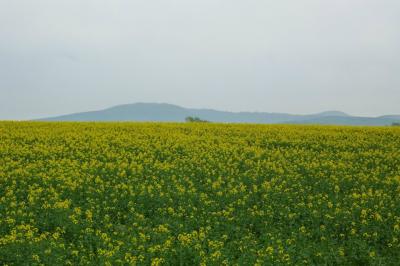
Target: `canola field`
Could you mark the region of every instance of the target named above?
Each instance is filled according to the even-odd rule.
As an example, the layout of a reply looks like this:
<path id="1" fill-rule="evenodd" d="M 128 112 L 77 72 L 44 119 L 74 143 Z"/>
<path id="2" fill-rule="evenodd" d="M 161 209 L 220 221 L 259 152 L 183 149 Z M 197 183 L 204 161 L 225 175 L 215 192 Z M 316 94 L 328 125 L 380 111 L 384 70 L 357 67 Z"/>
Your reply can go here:
<path id="1" fill-rule="evenodd" d="M 0 265 L 348 265 L 400 265 L 400 129 L 392 127 L 334 127 L 312 126 L 152 123 L 55 123 L 33 122 L 0 122 Z"/>

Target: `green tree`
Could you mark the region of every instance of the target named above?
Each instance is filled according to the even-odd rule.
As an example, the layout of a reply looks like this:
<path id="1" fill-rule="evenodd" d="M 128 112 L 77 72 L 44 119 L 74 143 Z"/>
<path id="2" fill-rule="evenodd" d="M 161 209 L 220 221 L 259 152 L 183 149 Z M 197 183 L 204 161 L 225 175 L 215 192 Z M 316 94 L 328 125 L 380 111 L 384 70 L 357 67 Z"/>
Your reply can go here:
<path id="1" fill-rule="evenodd" d="M 199 117 L 195 117 L 189 116 L 185 118 L 185 121 L 188 122 L 199 122 L 203 123 L 208 122 L 210 121 L 200 119 Z"/>

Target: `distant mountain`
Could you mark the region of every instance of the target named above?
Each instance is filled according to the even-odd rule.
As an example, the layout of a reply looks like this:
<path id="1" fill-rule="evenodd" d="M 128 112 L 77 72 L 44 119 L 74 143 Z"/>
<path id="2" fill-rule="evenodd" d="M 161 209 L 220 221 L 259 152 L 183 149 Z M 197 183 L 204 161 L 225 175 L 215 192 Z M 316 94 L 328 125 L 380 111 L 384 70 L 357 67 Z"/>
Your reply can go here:
<path id="1" fill-rule="evenodd" d="M 117 106 L 102 110 L 72 114 L 48 118 L 40 119 L 40 121 L 149 121 L 172 122 L 183 122 L 187 116 L 195 116 L 207 121 L 216 122 L 247 123 L 278 124 L 309 124 L 342 125 L 390 125 L 394 122 L 400 122 L 400 115 L 392 115 L 377 117 L 355 117 L 339 111 L 330 111 L 308 115 L 300 115 L 281 113 L 251 112 L 233 112 L 221 111 L 210 109 L 197 109 L 185 108 L 174 105 L 161 103 L 136 103 Z"/>
<path id="2" fill-rule="evenodd" d="M 323 112 L 315 114 L 315 116 L 320 117 L 330 117 L 334 116 L 339 117 L 349 117 L 349 115 L 343 112 L 339 111 L 325 111 L 327 112 Z"/>

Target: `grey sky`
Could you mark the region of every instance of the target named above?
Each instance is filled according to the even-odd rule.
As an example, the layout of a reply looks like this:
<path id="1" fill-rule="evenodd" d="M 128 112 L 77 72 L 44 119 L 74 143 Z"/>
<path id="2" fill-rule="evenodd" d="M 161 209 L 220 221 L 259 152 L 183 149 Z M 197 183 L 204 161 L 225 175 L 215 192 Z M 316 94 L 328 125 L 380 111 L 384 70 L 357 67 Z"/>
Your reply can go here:
<path id="1" fill-rule="evenodd" d="M 190 107 L 205 107 L 223 110 L 310 113 L 328 110 L 340 110 L 356 115 L 400 114 L 400 0 L 304 0 L 300 1 L 286 0 L 93 0 L 0 0 L 0 119 L 24 119 L 99 109 L 120 104 L 138 102 L 165 102 Z"/>

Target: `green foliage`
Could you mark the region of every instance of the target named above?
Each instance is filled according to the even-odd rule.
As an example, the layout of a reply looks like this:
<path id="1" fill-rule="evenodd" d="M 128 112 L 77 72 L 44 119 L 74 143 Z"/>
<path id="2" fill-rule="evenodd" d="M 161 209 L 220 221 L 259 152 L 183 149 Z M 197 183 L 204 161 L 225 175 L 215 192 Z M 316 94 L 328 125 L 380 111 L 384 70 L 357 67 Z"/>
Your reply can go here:
<path id="1" fill-rule="evenodd" d="M 185 118 L 185 121 L 188 122 L 196 122 L 205 123 L 210 121 L 200 119 L 199 117 L 193 117 L 189 116 Z"/>

